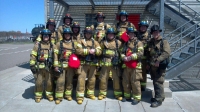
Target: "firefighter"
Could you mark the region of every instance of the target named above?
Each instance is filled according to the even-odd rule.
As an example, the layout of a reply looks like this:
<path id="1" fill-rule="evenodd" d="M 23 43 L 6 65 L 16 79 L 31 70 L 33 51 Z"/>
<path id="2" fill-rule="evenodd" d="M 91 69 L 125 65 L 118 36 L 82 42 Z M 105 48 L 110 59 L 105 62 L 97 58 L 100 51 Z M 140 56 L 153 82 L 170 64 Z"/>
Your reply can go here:
<path id="1" fill-rule="evenodd" d="M 46 26 L 46 28 L 50 30 L 52 34 L 51 36 L 51 40 L 50 40 L 52 44 L 56 44 L 57 40 L 58 39 L 56 29 L 55 31 L 56 26 L 55 19 L 51 18 L 50 17 L 47 21 Z M 37 45 L 41 40 L 42 37 L 41 34 L 37 37 L 36 42 Z"/>
<path id="2" fill-rule="evenodd" d="M 120 77 L 119 68 L 119 62 L 120 60 L 119 50 L 121 46 L 121 42 L 115 38 L 116 33 L 114 29 L 114 28 L 110 27 L 112 28 L 108 28 L 106 32 L 106 39 L 101 42 L 100 44 L 103 52 L 102 55 L 102 59 L 103 57 L 101 64 L 102 67 L 100 72 L 99 81 L 100 79 L 99 87 L 100 91 L 99 94 L 98 99 L 101 100 L 105 98 L 106 98 L 107 92 L 108 81 L 110 70 L 112 73 L 113 85 L 115 98 L 121 101 L 123 99 L 122 96 L 122 92 L 120 84 L 120 80 L 119 75 Z"/>
<path id="3" fill-rule="evenodd" d="M 126 32 L 127 27 L 134 27 L 135 30 L 135 28 L 134 24 L 130 23 L 128 20 L 128 13 L 124 10 L 122 10 L 119 14 L 119 21 L 116 25 L 115 27 L 117 30 L 117 35 L 118 39 L 122 41 L 123 42 L 129 40 L 127 38 L 122 35 L 127 33 Z"/>
<path id="4" fill-rule="evenodd" d="M 52 59 L 53 55 L 53 49 L 56 47 L 50 41 L 51 35 L 51 31 L 47 29 L 43 29 L 41 33 L 42 38 L 40 43 L 34 45 L 33 49 L 30 56 L 30 66 L 31 70 L 35 76 L 35 91 L 34 89 L 35 97 L 35 102 L 39 103 L 42 97 L 44 87 L 45 89 L 46 96 L 49 101 L 53 101 L 53 92 L 52 77 L 50 73 L 51 66 L 54 65 L 51 63 L 53 63 Z M 43 81 L 45 81 L 45 84 L 44 84 L 46 87 L 43 86 Z"/>
<path id="5" fill-rule="evenodd" d="M 76 40 L 74 41 L 80 40 L 81 36 L 80 31 L 80 24 L 77 22 L 73 22 L 72 26 L 71 27 L 73 33 L 72 38 L 72 40 Z"/>
<path id="6" fill-rule="evenodd" d="M 147 29 L 149 26 L 147 22 L 148 21 L 140 21 L 138 24 L 139 27 L 138 38 L 142 43 L 143 41 L 144 49 L 144 55 L 142 57 L 142 76 L 143 78 L 140 83 L 141 85 L 141 91 L 145 91 L 146 87 L 147 77 L 147 71 L 146 66 L 147 68 L 147 63 L 148 63 L 146 58 L 148 53 L 148 44 L 150 39 L 150 35 L 147 30 Z"/>
<path id="7" fill-rule="evenodd" d="M 86 83 L 85 80 L 87 77 L 86 93 L 88 98 L 95 100 L 96 98 L 94 94 L 95 88 L 95 84 L 96 80 L 95 76 L 96 72 L 96 66 L 98 65 L 97 56 L 101 55 L 101 48 L 98 42 L 93 39 L 92 36 L 93 31 L 91 27 L 85 27 L 84 32 L 84 38 L 80 40 L 79 44 L 76 46 L 78 47 L 77 50 L 78 55 L 80 55 L 81 65 L 78 70 L 78 75 L 79 73 L 78 79 L 76 91 L 77 103 L 81 105 L 84 99 L 85 83 Z"/>
<path id="8" fill-rule="evenodd" d="M 169 57 L 171 52 L 169 44 L 167 40 L 163 39 L 160 33 L 162 31 L 159 27 L 158 25 L 153 25 L 151 28 L 151 32 L 152 38 L 150 39 L 149 46 L 149 50 L 150 72 L 151 78 L 153 81 L 154 88 L 155 94 L 154 98 L 151 98 L 152 104 L 151 102 L 151 107 L 157 107 L 161 105 L 165 98 L 164 91 L 164 89 L 163 84 L 164 84 L 166 68 L 169 62 Z"/>
<path id="9" fill-rule="evenodd" d="M 55 103 L 58 104 L 62 101 L 63 97 L 63 96 L 69 101 L 73 100 L 72 99 L 73 79 L 73 77 L 75 73 L 76 69 L 72 68 L 69 63 L 70 57 L 73 54 L 75 54 L 75 50 L 77 45 L 77 41 L 72 41 L 72 32 L 70 28 L 68 27 L 66 27 L 63 31 L 63 40 L 62 40 L 56 44 L 55 55 L 54 63 L 55 71 L 60 72 L 59 76 L 57 76 L 56 88 L 55 93 L 55 99 L 56 97 Z M 75 61 L 74 63 L 76 63 Z"/>
<path id="10" fill-rule="evenodd" d="M 97 22 L 93 25 L 90 27 L 95 31 L 94 38 L 94 39 L 100 43 L 102 39 L 103 39 L 105 35 L 106 29 L 110 27 L 110 25 L 104 23 L 105 15 L 104 16 L 103 12 L 98 12 L 95 17 L 95 18 Z"/>
<path id="11" fill-rule="evenodd" d="M 67 27 L 71 28 L 71 26 L 73 19 L 70 14 L 67 13 L 64 17 L 63 20 L 63 25 L 59 26 L 57 31 L 58 33 L 58 41 L 62 40 L 63 38 L 62 39 L 63 29 L 65 29 Z"/>
<path id="12" fill-rule="evenodd" d="M 140 81 L 142 78 L 142 69 L 141 58 L 143 55 L 143 44 L 142 42 L 138 40 L 137 35 L 137 30 L 132 27 L 128 27 L 127 29 L 127 33 L 129 37 L 129 41 L 125 43 L 122 49 L 121 58 L 124 63 L 122 66 L 124 68 L 123 75 L 123 80 L 122 82 L 124 90 L 124 98 L 126 99 L 123 99 L 124 101 L 129 100 L 131 100 L 131 97 L 133 97 L 132 104 L 134 105 L 138 104 L 141 100 L 141 90 Z"/>

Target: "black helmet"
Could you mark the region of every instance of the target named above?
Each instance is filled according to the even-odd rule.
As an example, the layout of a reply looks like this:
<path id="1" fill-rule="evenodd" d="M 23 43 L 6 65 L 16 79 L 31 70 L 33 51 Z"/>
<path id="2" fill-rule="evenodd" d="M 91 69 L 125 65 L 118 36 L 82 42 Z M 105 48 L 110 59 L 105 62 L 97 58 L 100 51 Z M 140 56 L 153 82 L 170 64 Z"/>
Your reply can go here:
<path id="1" fill-rule="evenodd" d="M 122 10 L 119 14 L 119 16 L 125 15 L 123 16 L 128 16 L 128 13 L 124 10 Z"/>
<path id="2" fill-rule="evenodd" d="M 128 27 L 127 29 L 127 33 L 133 33 L 137 34 L 138 33 L 136 29 L 133 28 L 135 27 Z"/>
<path id="3" fill-rule="evenodd" d="M 140 21 L 138 24 L 139 28 L 140 26 L 144 26 L 149 27 L 149 23 L 148 25 L 147 21 Z"/>
<path id="4" fill-rule="evenodd" d="M 47 29 L 49 24 L 54 25 L 55 28 L 56 26 L 55 19 L 51 18 L 50 17 L 47 21 L 46 26 Z"/>
<path id="5" fill-rule="evenodd" d="M 84 35 L 86 33 L 91 33 L 92 35 L 93 31 L 91 27 L 85 27 L 84 31 Z"/>
<path id="6" fill-rule="evenodd" d="M 106 30 L 106 34 L 110 33 L 115 34 L 116 34 L 115 29 L 113 28 L 109 28 Z"/>
<path id="7" fill-rule="evenodd" d="M 44 29 L 41 31 L 41 35 L 51 35 L 51 31 L 48 29 Z"/>
<path id="8" fill-rule="evenodd" d="M 105 19 L 105 17 L 103 13 L 104 12 L 98 12 L 95 17 L 96 20 L 98 17 L 103 17 L 101 18 Z"/>
<path id="9" fill-rule="evenodd" d="M 72 26 L 70 27 L 75 28 L 80 28 L 80 24 L 77 22 L 73 22 Z"/>
<path id="10" fill-rule="evenodd" d="M 72 34 L 72 32 L 70 28 L 71 27 L 67 27 L 63 30 L 63 34 L 67 34 L 68 32 L 68 34 Z"/>
<path id="11" fill-rule="evenodd" d="M 63 23 L 65 23 L 65 19 L 70 19 L 71 22 L 69 23 L 71 24 L 73 20 L 73 19 L 70 14 L 67 13 L 63 19 Z"/>
<path id="12" fill-rule="evenodd" d="M 156 31 L 162 32 L 162 30 L 160 29 L 158 25 L 153 25 L 151 28 L 151 33 L 150 31 L 151 35 L 154 31 Z"/>

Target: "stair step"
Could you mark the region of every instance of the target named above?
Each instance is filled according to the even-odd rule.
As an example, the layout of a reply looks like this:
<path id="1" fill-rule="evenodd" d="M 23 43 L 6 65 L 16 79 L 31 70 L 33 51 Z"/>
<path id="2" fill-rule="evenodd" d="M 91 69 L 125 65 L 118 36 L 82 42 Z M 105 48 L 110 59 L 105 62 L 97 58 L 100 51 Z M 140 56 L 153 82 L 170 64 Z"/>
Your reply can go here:
<path id="1" fill-rule="evenodd" d="M 188 51 L 190 53 L 195 53 L 195 48 L 194 47 L 190 47 Z M 197 52 L 200 51 L 200 47 L 196 47 L 196 50 Z"/>
<path id="2" fill-rule="evenodd" d="M 176 57 L 172 57 L 171 62 L 172 64 L 176 64 L 182 60 L 184 59 L 182 58 Z"/>
<path id="3" fill-rule="evenodd" d="M 167 69 L 171 68 L 171 67 L 175 66 L 175 64 L 169 63 Z"/>
<path id="4" fill-rule="evenodd" d="M 180 56 L 179 57 L 184 59 L 194 54 L 187 52 L 181 52 Z"/>
<path id="5" fill-rule="evenodd" d="M 198 42 L 197 47 L 200 47 L 200 42 Z"/>

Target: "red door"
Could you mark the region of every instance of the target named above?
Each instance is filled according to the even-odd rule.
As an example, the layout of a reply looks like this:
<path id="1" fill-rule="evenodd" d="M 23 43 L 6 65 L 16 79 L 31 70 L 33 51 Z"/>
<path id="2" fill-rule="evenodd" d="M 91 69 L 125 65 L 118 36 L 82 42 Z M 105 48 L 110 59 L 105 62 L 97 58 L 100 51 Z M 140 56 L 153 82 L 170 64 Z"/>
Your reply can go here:
<path id="1" fill-rule="evenodd" d="M 129 14 L 128 19 L 128 21 L 134 24 L 137 30 L 138 30 L 138 24 L 140 21 L 140 14 Z M 119 16 L 120 15 L 116 14 L 116 19 L 119 20 Z"/>

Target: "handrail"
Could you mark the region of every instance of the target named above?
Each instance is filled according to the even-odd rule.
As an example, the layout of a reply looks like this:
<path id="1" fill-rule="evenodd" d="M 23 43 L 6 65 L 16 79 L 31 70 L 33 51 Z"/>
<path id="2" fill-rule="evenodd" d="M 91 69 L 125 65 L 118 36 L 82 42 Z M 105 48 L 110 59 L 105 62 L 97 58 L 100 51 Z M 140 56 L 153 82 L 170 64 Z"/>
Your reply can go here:
<path id="1" fill-rule="evenodd" d="M 193 27 L 199 24 L 200 22 L 197 23 L 191 26 L 182 32 L 183 33 L 187 31 Z M 177 37 L 181 35 L 181 33 L 177 34 L 179 35 L 174 36 L 174 37 L 169 39 L 168 41 L 170 41 Z M 171 31 L 171 33 L 172 33 L 172 32 Z"/>
<path id="2" fill-rule="evenodd" d="M 187 5 L 180 1 L 179 2 L 179 7 L 181 3 L 182 4 L 186 6 L 186 7 L 190 9 L 194 12 L 196 12 L 194 13 L 199 15 L 199 16 L 197 16 L 193 18 L 187 22 L 177 28 L 170 33 L 165 36 L 164 38 L 165 38 L 172 34 L 178 30 L 185 26 L 189 23 L 191 22 L 200 16 L 200 15 L 200 13 L 197 12 Z M 173 39 L 172 37 L 170 40 Z M 180 12 L 179 11 L 179 13 L 180 13 Z M 196 22 L 196 24 L 197 24 L 197 23 Z M 180 32 L 180 34 L 181 34 L 181 33 Z M 175 38 L 175 37 L 174 36 L 174 38 Z"/>

